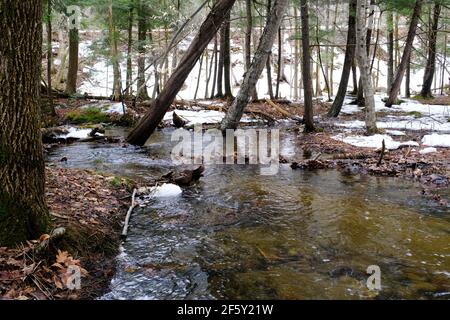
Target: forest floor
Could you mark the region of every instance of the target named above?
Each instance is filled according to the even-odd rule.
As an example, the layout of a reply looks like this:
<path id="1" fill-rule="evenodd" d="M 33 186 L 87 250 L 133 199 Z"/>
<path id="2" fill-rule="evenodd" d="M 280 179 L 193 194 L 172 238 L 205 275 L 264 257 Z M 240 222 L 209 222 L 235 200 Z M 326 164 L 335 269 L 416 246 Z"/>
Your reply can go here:
<path id="1" fill-rule="evenodd" d="M 40 248 L 50 235 L 43 235 L 38 239 L 14 249 L 0 247 L 0 299 L 17 299 L 21 300 L 40 299 L 93 299 L 102 294 L 107 287 L 115 269 L 115 258 L 118 253 L 120 241 L 120 230 L 127 208 L 130 204 L 130 181 L 85 170 L 65 169 L 46 167 L 46 197 L 54 228 L 65 227 L 65 234 L 58 240 L 50 241 L 47 246 Z M 81 290 L 70 290 L 66 287 L 68 271 L 71 266 L 81 267 Z"/>

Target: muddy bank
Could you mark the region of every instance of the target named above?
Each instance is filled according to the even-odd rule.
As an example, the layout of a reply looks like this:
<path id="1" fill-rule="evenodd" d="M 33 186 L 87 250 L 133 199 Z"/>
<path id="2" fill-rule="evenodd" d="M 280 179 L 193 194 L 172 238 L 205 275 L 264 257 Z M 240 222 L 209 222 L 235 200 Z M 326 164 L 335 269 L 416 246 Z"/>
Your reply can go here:
<path id="1" fill-rule="evenodd" d="M 120 231 L 129 201 L 131 182 L 114 176 L 105 176 L 91 171 L 46 167 L 46 196 L 53 224 L 53 230 L 65 230 L 63 235 L 44 246 L 50 235 L 43 235 L 38 239 L 17 248 L 0 248 L 0 299 L 94 299 L 105 291 L 115 270 L 115 256 L 117 255 L 120 242 Z M 65 285 L 67 271 L 70 266 L 81 267 L 81 290 L 68 290 Z"/>

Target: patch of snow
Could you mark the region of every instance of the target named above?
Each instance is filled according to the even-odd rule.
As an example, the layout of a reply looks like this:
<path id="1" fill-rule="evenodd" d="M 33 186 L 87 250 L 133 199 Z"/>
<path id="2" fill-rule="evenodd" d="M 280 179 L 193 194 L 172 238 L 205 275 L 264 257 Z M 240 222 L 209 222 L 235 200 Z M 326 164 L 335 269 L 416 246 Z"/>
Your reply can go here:
<path id="1" fill-rule="evenodd" d="M 423 137 L 422 144 L 427 146 L 434 147 L 450 147 L 450 134 L 433 134 L 429 135 L 426 135 Z"/>
<path id="2" fill-rule="evenodd" d="M 418 131 L 422 130 L 441 131 L 450 132 L 450 123 L 446 122 L 438 121 L 431 118 L 427 118 L 406 120 L 400 120 L 406 117 L 392 117 L 387 118 L 386 116 L 385 120 L 390 119 L 387 121 L 377 121 L 377 127 L 381 129 L 388 129 L 411 130 Z M 355 120 L 353 121 L 347 121 L 336 123 L 337 126 L 352 129 L 360 129 L 365 127 L 365 121 Z"/>
<path id="3" fill-rule="evenodd" d="M 220 123 L 225 115 L 225 113 L 213 110 L 201 110 L 197 111 L 183 110 L 175 110 L 176 114 L 182 118 L 187 121 L 187 125 L 204 124 L 211 124 Z M 172 121 L 173 117 L 173 111 L 166 113 L 163 120 L 166 121 Z"/>
<path id="4" fill-rule="evenodd" d="M 67 138 L 81 139 L 85 139 L 89 137 L 89 135 L 92 130 L 93 129 L 82 129 L 73 127 L 69 127 L 71 128 L 68 128 L 68 133 L 58 136 L 58 138 L 69 139 Z M 103 134 L 97 133 L 97 135 L 102 136 L 103 136 Z"/>
<path id="5" fill-rule="evenodd" d="M 437 149 L 433 147 L 430 147 L 422 149 L 419 153 L 422 154 L 426 154 L 433 153 L 437 152 Z"/>
<path id="6" fill-rule="evenodd" d="M 406 134 L 404 132 L 396 130 L 386 130 L 386 134 L 387 133 L 394 136 L 405 136 Z"/>
<path id="7" fill-rule="evenodd" d="M 182 194 L 182 190 L 178 185 L 172 184 L 165 184 L 167 183 L 163 184 L 163 185 L 150 188 L 150 193 L 152 197 L 159 198 L 163 198 L 174 197 L 178 196 Z"/>
<path id="8" fill-rule="evenodd" d="M 387 135 L 376 134 L 371 136 L 362 136 L 358 135 L 350 136 L 339 135 L 332 137 L 333 139 L 344 142 L 351 145 L 359 147 L 370 148 L 382 148 L 382 141 L 385 140 L 385 145 L 387 150 L 393 150 L 397 149 L 402 146 L 420 146 L 417 142 L 412 141 L 402 142 L 394 141 L 391 136 Z"/>

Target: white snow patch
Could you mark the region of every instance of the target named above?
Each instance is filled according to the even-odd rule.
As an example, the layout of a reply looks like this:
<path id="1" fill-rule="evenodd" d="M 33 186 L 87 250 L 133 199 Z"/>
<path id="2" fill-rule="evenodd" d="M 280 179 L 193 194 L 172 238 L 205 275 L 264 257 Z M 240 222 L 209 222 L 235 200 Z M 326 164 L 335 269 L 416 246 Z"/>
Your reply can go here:
<path id="1" fill-rule="evenodd" d="M 437 152 L 437 149 L 433 147 L 430 147 L 422 149 L 419 153 L 422 154 L 426 154 L 433 153 Z"/>
<path id="2" fill-rule="evenodd" d="M 396 130 L 386 130 L 386 134 L 387 133 L 394 136 L 405 136 L 406 134 L 404 132 Z"/>
<path id="3" fill-rule="evenodd" d="M 182 190 L 178 185 L 172 184 L 164 184 L 160 186 L 156 186 L 149 189 L 150 191 L 151 196 L 157 198 L 163 198 L 174 197 L 178 196 L 182 194 Z"/>
<path id="4" fill-rule="evenodd" d="M 81 139 L 85 139 L 89 137 L 89 135 L 92 130 L 93 129 L 81 129 L 73 127 L 70 127 L 68 130 L 69 132 L 65 134 L 58 136 L 58 138 L 68 139 L 69 138 Z M 102 136 L 103 136 L 103 134 L 97 133 L 97 135 Z"/>
<path id="5" fill-rule="evenodd" d="M 213 110 L 201 110 L 197 111 L 183 110 L 175 110 L 176 114 L 182 118 L 186 120 L 188 125 L 203 124 L 211 124 L 220 123 L 225 115 L 225 113 Z M 173 111 L 166 113 L 163 120 L 168 121 L 172 121 L 173 117 Z"/>
<path id="6" fill-rule="evenodd" d="M 351 145 L 359 147 L 370 148 L 382 148 L 382 141 L 385 140 L 385 145 L 388 150 L 393 150 L 397 149 L 401 146 L 420 146 L 417 142 L 412 141 L 402 142 L 394 141 L 391 136 L 387 135 L 376 134 L 371 136 L 359 136 L 361 135 L 347 136 L 339 135 L 332 137 L 333 139 L 344 142 Z"/>
<path id="7" fill-rule="evenodd" d="M 117 103 L 111 102 L 105 102 L 107 103 L 103 103 L 96 105 L 86 105 L 82 107 L 85 109 L 90 108 L 94 108 L 98 109 L 103 113 L 107 114 L 111 114 L 116 113 L 122 115 L 124 114 L 124 108 L 126 111 L 126 106 L 123 106 L 121 102 Z"/>
<path id="8" fill-rule="evenodd" d="M 436 147 L 450 147 L 450 134 L 433 134 L 429 135 L 426 135 L 423 137 L 422 144 L 427 146 Z"/>

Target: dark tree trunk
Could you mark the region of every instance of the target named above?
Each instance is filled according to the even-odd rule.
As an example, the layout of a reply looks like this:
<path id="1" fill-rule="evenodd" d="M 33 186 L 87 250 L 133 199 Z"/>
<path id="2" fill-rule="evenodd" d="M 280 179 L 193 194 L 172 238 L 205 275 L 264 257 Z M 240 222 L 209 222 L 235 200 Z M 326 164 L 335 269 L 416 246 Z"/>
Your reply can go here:
<path id="1" fill-rule="evenodd" d="M 218 42 L 217 35 L 215 35 L 214 40 L 214 50 L 213 54 L 214 58 L 214 73 L 212 81 L 213 84 L 211 94 L 211 98 L 214 98 L 216 87 L 217 82 L 218 64 L 218 53 L 219 55 L 218 48 Z"/>
<path id="2" fill-rule="evenodd" d="M 0 116 L 2 120 L 0 128 L 0 178 L 2 182 L 0 186 L 0 246 L 13 246 L 29 239 L 36 239 L 47 231 L 50 221 L 44 197 L 45 168 L 44 164 L 40 128 L 40 119 L 39 102 L 42 46 L 42 1 L 9 0 L 0 2 Z"/>
<path id="3" fill-rule="evenodd" d="M 223 25 L 224 31 L 224 58 L 223 56 L 224 62 L 224 79 L 225 93 L 225 97 L 228 99 L 232 99 L 233 97 L 231 85 L 231 59 L 230 36 L 230 14 L 228 14 L 226 18 L 224 26 Z"/>
<path id="4" fill-rule="evenodd" d="M 328 114 L 333 117 L 337 117 L 340 112 L 346 95 L 348 83 L 352 66 L 354 65 L 356 44 L 356 19 L 355 17 L 357 0 L 351 0 L 349 7 L 349 16 L 348 29 L 347 44 L 345 56 L 344 65 L 343 71 L 339 87 L 336 97 L 330 110 Z"/>
<path id="5" fill-rule="evenodd" d="M 302 40 L 302 73 L 304 88 L 304 116 L 305 132 L 311 132 L 315 131 L 313 117 L 313 87 L 310 68 L 311 64 L 310 48 L 309 29 L 309 17 L 308 0 L 300 0 L 301 10 Z"/>
<path id="6" fill-rule="evenodd" d="M 277 69 L 277 74 L 276 85 L 275 98 L 278 99 L 279 99 L 280 82 L 281 81 L 282 73 L 282 38 L 281 25 L 278 31 L 278 50 Z"/>
<path id="7" fill-rule="evenodd" d="M 111 2 L 108 9 L 109 31 L 109 37 L 111 49 L 111 57 L 113 68 L 113 75 L 114 77 L 113 84 L 112 101 L 120 101 L 122 94 L 121 89 L 121 74 L 120 69 L 117 38 L 116 29 L 114 22 L 113 15 L 113 6 Z"/>
<path id="8" fill-rule="evenodd" d="M 432 87 L 433 79 L 435 74 L 436 66 L 436 51 L 437 33 L 439 24 L 439 20 L 441 11 L 441 5 L 437 1 L 434 6 L 433 15 L 433 22 L 430 28 L 428 46 L 428 57 L 426 66 L 425 71 L 423 85 L 421 92 L 421 96 L 425 98 L 432 98 Z"/>
<path id="9" fill-rule="evenodd" d="M 68 72 L 67 77 L 66 90 L 65 90 L 67 94 L 72 94 L 76 93 L 77 87 L 77 79 L 79 59 L 78 55 L 79 51 L 79 33 L 78 29 L 71 29 L 69 32 L 69 57 Z"/>
<path id="10" fill-rule="evenodd" d="M 53 53 L 52 46 L 52 4 L 50 0 L 47 0 L 47 57 L 47 92 L 49 104 L 49 111 L 51 112 L 52 116 L 56 116 L 56 111 L 53 106 L 52 85 L 52 62 L 53 56 L 52 58 Z"/>
<path id="11" fill-rule="evenodd" d="M 125 95 L 127 96 L 131 96 L 132 88 L 131 89 L 132 81 L 132 48 L 133 38 L 132 34 L 133 24 L 133 11 L 134 9 L 132 5 L 129 10 L 128 23 L 128 36 L 127 57 L 127 63 L 126 84 L 126 90 Z"/>
<path id="12" fill-rule="evenodd" d="M 236 0 L 218 0 L 201 26 L 196 36 L 192 42 L 189 48 L 181 60 L 178 67 L 172 74 L 167 83 L 157 98 L 153 101 L 149 111 L 141 120 L 137 125 L 130 133 L 127 138 L 128 142 L 135 145 L 144 145 L 147 140 L 161 122 L 174 99 L 205 49 L 216 33 L 230 11 Z"/>
<path id="13" fill-rule="evenodd" d="M 401 85 L 404 74 L 406 70 L 408 60 L 411 54 L 412 50 L 413 43 L 416 33 L 417 26 L 420 16 L 424 0 L 416 0 L 416 2 L 408 33 L 403 54 L 402 58 L 395 77 L 386 105 L 387 107 L 391 107 L 396 101 Z"/>
<path id="14" fill-rule="evenodd" d="M 141 101 L 149 100 L 148 90 L 147 89 L 145 75 L 145 63 L 146 51 L 145 49 L 147 37 L 147 21 L 146 8 L 142 1 L 139 2 L 138 19 L 138 68 L 137 91 L 136 97 Z"/>
<path id="15" fill-rule="evenodd" d="M 406 98 L 410 98 L 411 96 L 410 84 L 411 74 L 411 56 L 410 56 L 407 63 L 406 75 L 405 82 L 405 94 Z"/>
<path id="16" fill-rule="evenodd" d="M 237 96 L 222 122 L 220 127 L 222 131 L 229 129 L 236 129 L 242 116 L 244 109 L 248 103 L 250 98 L 250 92 L 257 82 L 259 77 L 263 71 L 265 62 L 267 61 L 267 56 L 273 44 L 282 19 L 287 6 L 287 0 L 276 0 L 273 7 L 270 12 L 267 23 L 262 35 L 252 63 L 249 70 L 246 74 L 241 86 L 240 90 Z"/>
<path id="17" fill-rule="evenodd" d="M 356 59 L 353 59 L 351 69 L 352 74 L 353 90 L 349 93 L 352 95 L 357 95 L 358 91 L 358 81 L 357 72 Z"/>
<path id="18" fill-rule="evenodd" d="M 246 0 L 246 14 L 247 22 L 246 26 L 245 43 L 245 71 L 248 72 L 251 62 L 251 46 L 252 32 L 253 26 L 252 9 L 252 5 L 251 0 Z M 255 85 L 255 89 L 251 93 L 252 100 L 255 101 L 258 99 L 257 91 Z"/>
<path id="19" fill-rule="evenodd" d="M 268 93 L 270 98 L 274 100 L 274 96 L 272 84 L 272 52 L 271 48 L 266 62 L 267 79 L 268 85 Z M 267 5 L 267 17 L 266 22 L 267 22 L 270 16 L 271 9 L 272 5 L 271 4 L 271 0 L 268 0 Z"/>
<path id="20" fill-rule="evenodd" d="M 217 82 L 217 93 L 216 97 L 218 98 L 222 98 L 224 97 L 223 90 L 223 80 L 224 68 L 225 44 L 225 28 L 223 25 L 220 30 L 220 40 L 219 59 L 218 63 Z"/>
<path id="21" fill-rule="evenodd" d="M 390 91 L 393 83 L 394 75 L 394 20 L 393 13 L 391 10 L 388 14 L 387 20 L 388 24 L 388 67 L 387 86 L 388 94 Z"/>

